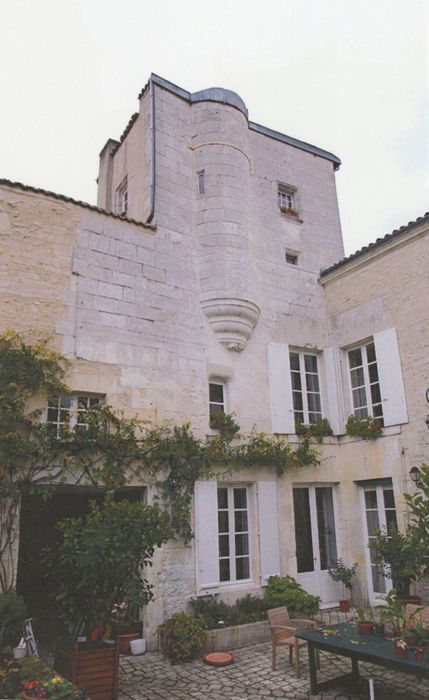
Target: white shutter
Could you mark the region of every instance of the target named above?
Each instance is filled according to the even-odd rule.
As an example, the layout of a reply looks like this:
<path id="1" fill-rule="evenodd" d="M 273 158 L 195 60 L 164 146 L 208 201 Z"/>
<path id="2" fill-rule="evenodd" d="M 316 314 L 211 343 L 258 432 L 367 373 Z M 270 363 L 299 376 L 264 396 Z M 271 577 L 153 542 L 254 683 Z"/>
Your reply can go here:
<path id="1" fill-rule="evenodd" d="M 324 350 L 323 355 L 326 383 L 326 398 L 327 408 L 326 412 L 328 417 L 334 434 L 341 435 L 345 433 L 345 414 L 341 372 L 339 348 L 335 347 L 331 347 Z"/>
<path id="2" fill-rule="evenodd" d="M 289 355 L 289 346 L 285 344 L 273 343 L 269 343 L 267 347 L 267 357 L 269 386 L 272 422 L 272 432 L 276 433 L 295 434 L 295 428 Z"/>
<path id="3" fill-rule="evenodd" d="M 269 576 L 280 574 L 280 565 L 279 542 L 277 508 L 277 486 L 275 481 L 260 481 L 258 484 L 258 506 L 259 528 L 260 558 L 261 586 L 266 584 Z"/>
<path id="4" fill-rule="evenodd" d="M 195 538 L 197 595 L 204 595 L 216 592 L 219 586 L 219 563 L 218 530 L 217 491 L 217 481 L 196 481 L 194 492 L 195 514 Z"/>
<path id="5" fill-rule="evenodd" d="M 374 340 L 382 401 L 384 422 L 385 427 L 405 423 L 409 420 L 408 419 L 404 387 L 403 383 L 400 357 L 398 343 L 395 328 L 391 328 L 374 334 Z"/>

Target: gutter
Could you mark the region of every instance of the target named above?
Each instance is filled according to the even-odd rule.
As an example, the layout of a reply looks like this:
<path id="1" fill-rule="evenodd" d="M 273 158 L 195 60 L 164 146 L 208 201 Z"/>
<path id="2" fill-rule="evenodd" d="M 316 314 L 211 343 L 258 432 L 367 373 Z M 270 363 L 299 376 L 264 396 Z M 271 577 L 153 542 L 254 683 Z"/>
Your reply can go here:
<path id="1" fill-rule="evenodd" d="M 155 101 L 154 82 L 151 76 L 149 83 L 150 116 L 150 129 L 151 151 L 150 187 L 150 211 L 145 223 L 150 224 L 154 218 L 155 212 L 155 200 L 156 178 L 156 156 L 155 125 Z"/>

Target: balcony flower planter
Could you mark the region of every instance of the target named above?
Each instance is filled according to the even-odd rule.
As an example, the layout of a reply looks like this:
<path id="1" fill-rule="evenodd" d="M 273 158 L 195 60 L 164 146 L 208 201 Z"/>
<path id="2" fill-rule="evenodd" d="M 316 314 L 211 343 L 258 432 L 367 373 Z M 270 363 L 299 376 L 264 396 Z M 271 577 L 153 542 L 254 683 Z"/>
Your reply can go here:
<path id="1" fill-rule="evenodd" d="M 298 217 L 298 211 L 294 209 L 286 207 L 280 207 L 280 210 L 282 214 L 284 214 L 289 215 L 294 217 Z"/>
<path id="2" fill-rule="evenodd" d="M 85 689 L 91 700 L 116 700 L 118 687 L 119 661 L 119 649 L 116 644 L 107 644 L 99 643 L 93 645 L 87 644 L 76 645 L 72 647 L 64 645 L 58 646 L 55 652 L 55 659 L 54 664 L 55 670 L 79 688 Z"/>

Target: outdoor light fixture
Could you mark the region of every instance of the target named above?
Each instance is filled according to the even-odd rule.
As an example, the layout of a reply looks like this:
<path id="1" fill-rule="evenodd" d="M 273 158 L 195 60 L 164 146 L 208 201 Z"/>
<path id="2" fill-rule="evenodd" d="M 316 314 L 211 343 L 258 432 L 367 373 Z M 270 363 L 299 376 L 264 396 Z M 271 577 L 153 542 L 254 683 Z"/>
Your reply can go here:
<path id="1" fill-rule="evenodd" d="M 413 482 L 418 486 L 421 484 L 420 477 L 420 471 L 417 467 L 413 466 L 410 470 L 409 474 Z"/>
<path id="2" fill-rule="evenodd" d="M 172 472 L 168 477 L 168 481 L 172 490 L 176 490 L 176 489 L 180 482 L 180 476 L 174 472 Z"/>

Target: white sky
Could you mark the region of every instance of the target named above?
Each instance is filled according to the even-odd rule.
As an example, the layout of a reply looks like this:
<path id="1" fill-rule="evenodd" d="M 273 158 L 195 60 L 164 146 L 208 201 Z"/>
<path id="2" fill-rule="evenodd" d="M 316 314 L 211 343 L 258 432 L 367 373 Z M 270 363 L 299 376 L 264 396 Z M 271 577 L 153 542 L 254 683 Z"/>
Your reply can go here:
<path id="1" fill-rule="evenodd" d="M 258 4 L 253 0 L 0 0 L 0 176 L 95 203 L 99 152 L 109 137 L 118 139 L 133 112 L 138 110 L 137 96 L 152 71 L 192 92 L 217 85 L 236 91 L 246 103 L 251 120 L 334 152 L 344 162 L 336 177 L 346 254 L 429 211 L 429 1 L 419 0 L 267 0 Z"/>

